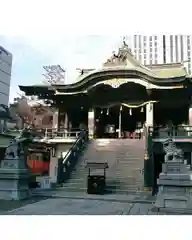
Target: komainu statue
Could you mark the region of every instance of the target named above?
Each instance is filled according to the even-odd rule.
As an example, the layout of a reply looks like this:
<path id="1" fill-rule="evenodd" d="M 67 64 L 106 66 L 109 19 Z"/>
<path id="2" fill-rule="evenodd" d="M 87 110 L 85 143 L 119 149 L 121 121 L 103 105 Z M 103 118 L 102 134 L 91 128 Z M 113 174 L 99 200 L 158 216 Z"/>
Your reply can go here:
<path id="1" fill-rule="evenodd" d="M 29 142 L 32 142 L 33 138 L 36 137 L 35 133 L 33 133 L 31 129 L 26 129 L 22 130 L 19 136 L 11 140 L 9 145 L 8 146 L 5 151 L 5 155 L 4 159 L 12 159 L 23 158 L 24 153 L 24 149 L 25 145 L 27 146 Z"/>
<path id="2" fill-rule="evenodd" d="M 176 213 L 180 212 L 181 213 L 192 213 L 192 172 L 189 165 L 186 164 L 184 160 L 184 153 L 182 149 L 178 148 L 171 138 L 169 138 L 163 143 L 163 147 L 165 152 L 165 160 L 162 166 L 162 171 L 159 175 L 159 177 L 157 180 L 158 188 L 158 192 L 156 198 L 155 206 L 157 207 L 158 211 L 162 210 L 163 211 L 170 211 Z"/>
<path id="3" fill-rule="evenodd" d="M 178 148 L 174 142 L 173 142 L 172 138 L 168 138 L 163 144 L 163 147 L 166 154 L 165 157 L 165 163 L 168 162 L 183 162 L 184 160 L 184 154 L 182 150 L 183 149 Z"/>
<path id="4" fill-rule="evenodd" d="M 31 194 L 29 188 L 29 183 L 30 173 L 27 164 L 27 150 L 33 138 L 31 131 L 26 129 L 26 130 L 22 131 L 20 135 L 20 136 L 11 140 L 9 146 L 6 148 L 5 153 L 4 160 L 3 158 L 1 162 L 0 173 L 0 199 L 9 200 L 18 200 L 27 198 L 31 196 Z"/>
<path id="5" fill-rule="evenodd" d="M 14 139 L 10 141 L 10 145 L 6 148 L 5 155 L 5 159 L 13 159 L 18 158 L 19 148 L 19 146 L 15 139 Z"/>

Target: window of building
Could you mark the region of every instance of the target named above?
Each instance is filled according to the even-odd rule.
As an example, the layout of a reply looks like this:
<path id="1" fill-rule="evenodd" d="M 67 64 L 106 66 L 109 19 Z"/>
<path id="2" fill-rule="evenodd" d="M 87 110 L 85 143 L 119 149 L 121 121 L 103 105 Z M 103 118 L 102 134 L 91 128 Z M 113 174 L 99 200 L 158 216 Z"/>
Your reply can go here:
<path id="1" fill-rule="evenodd" d="M 154 37 L 155 41 L 157 41 L 157 36 Z"/>
<path id="2" fill-rule="evenodd" d="M 155 46 L 156 48 L 157 46 L 157 42 L 156 40 L 154 44 Z"/>
<path id="3" fill-rule="evenodd" d="M 152 42 L 152 36 L 150 36 L 149 41 Z"/>
<path id="4" fill-rule="evenodd" d="M 152 42 L 150 42 L 150 47 L 152 47 Z"/>

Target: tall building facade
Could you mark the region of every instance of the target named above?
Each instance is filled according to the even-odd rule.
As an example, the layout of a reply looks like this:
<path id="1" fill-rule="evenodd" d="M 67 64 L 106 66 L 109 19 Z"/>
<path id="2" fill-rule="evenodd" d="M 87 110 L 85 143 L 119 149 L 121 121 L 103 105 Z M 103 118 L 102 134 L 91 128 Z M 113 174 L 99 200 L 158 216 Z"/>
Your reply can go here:
<path id="1" fill-rule="evenodd" d="M 8 106 L 9 101 L 10 85 L 11 79 L 12 61 L 12 54 L 10 53 L 2 47 L 0 45 L 0 104 L 2 104 Z"/>
<path id="2" fill-rule="evenodd" d="M 144 65 L 155 64 L 172 63 L 183 62 L 190 75 L 191 74 L 192 64 L 191 54 L 192 54 L 192 35 L 153 35 L 149 36 L 139 35 L 134 35 L 132 36 L 128 36 L 127 39 L 129 45 L 133 53 L 137 59 L 141 61 Z"/>

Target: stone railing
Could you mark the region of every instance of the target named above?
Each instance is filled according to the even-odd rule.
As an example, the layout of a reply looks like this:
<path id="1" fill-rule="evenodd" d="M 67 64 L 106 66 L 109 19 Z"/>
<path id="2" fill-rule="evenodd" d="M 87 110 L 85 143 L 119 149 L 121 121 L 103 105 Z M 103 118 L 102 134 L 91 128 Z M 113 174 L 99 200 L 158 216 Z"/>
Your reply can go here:
<path id="1" fill-rule="evenodd" d="M 44 137 L 48 139 L 53 139 L 58 138 L 56 139 L 72 138 L 76 138 L 74 139 L 78 138 L 78 137 L 81 132 L 81 130 L 79 129 L 70 129 L 72 130 L 64 129 L 57 129 L 51 128 L 53 129 L 45 129 Z"/>
<path id="2" fill-rule="evenodd" d="M 154 138 L 166 138 L 171 136 L 172 137 L 192 137 L 192 126 L 185 125 L 185 126 L 180 125 L 178 126 L 167 126 L 163 127 L 161 126 L 157 126 L 149 127 L 148 131 L 148 135 Z"/>

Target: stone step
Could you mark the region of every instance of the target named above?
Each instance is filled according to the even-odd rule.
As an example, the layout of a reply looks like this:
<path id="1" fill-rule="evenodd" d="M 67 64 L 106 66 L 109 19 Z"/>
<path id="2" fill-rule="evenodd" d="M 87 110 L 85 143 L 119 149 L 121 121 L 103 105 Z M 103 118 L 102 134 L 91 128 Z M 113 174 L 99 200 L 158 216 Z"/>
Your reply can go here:
<path id="1" fill-rule="evenodd" d="M 106 192 L 114 193 L 119 194 L 133 194 L 143 192 L 143 193 L 146 192 L 143 188 L 139 189 L 141 188 L 131 188 L 124 190 L 126 189 L 113 189 L 113 190 L 112 192 L 111 188 L 106 188 Z M 83 187 L 76 189 L 78 188 L 68 187 L 63 187 L 62 190 L 66 192 L 87 192 L 87 188 Z"/>
<path id="2" fill-rule="evenodd" d="M 122 188 L 123 187 L 127 187 L 127 188 L 131 186 L 132 187 L 140 188 L 144 186 L 143 185 L 142 182 L 138 182 L 134 183 L 135 182 L 123 183 L 124 182 L 114 183 L 106 182 L 106 186 L 114 187 L 118 187 Z M 79 187 L 83 186 L 87 186 L 87 181 L 80 181 L 78 182 L 71 182 L 67 184 L 65 184 L 64 182 L 63 187 L 68 186 Z"/>
<path id="3" fill-rule="evenodd" d="M 106 176 L 107 189 L 117 192 L 118 191 L 127 192 L 131 191 L 135 192 L 143 188 L 143 176 L 140 171 L 143 169 L 144 159 L 144 141 L 140 140 L 114 139 L 96 139 L 98 140 L 93 140 L 88 144 L 87 149 L 81 157 L 78 162 L 75 168 L 72 172 L 70 179 L 63 184 L 63 189 L 66 191 L 78 191 L 81 189 L 86 192 L 87 182 L 88 169 L 85 169 L 86 162 L 108 162 L 109 166 L 109 169 L 107 169 Z M 103 173 L 103 171 L 94 170 L 93 173 Z"/>

